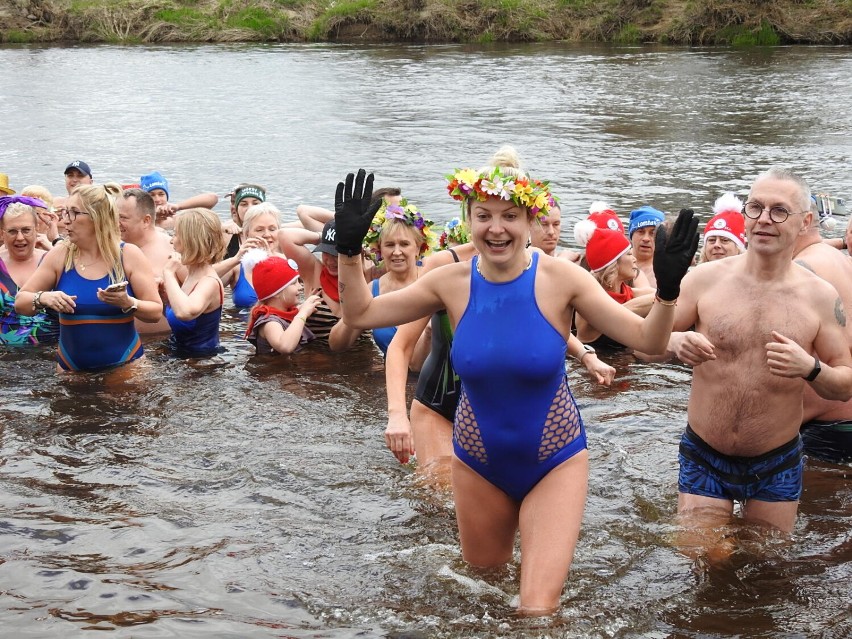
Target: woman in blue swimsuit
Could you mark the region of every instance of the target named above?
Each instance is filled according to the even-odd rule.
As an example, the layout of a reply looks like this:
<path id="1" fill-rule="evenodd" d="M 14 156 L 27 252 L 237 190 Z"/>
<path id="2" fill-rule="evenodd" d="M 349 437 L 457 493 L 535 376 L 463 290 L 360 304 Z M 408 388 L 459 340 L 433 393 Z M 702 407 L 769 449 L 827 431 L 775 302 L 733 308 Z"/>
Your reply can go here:
<path id="1" fill-rule="evenodd" d="M 162 305 L 148 260 L 136 245 L 120 243 L 117 198 L 121 197 L 121 185 L 111 183 L 104 185 L 78 185 L 67 200 L 64 214 L 66 238 L 47 254 L 35 272 L 16 295 L 15 309 L 20 314 L 31 315 L 49 309 L 59 314 L 60 331 L 57 358 L 60 369 L 67 370 L 100 370 L 120 365 L 142 357 L 143 351 L 133 318 L 148 322 L 158 321 L 162 316 Z"/>
<path id="2" fill-rule="evenodd" d="M 567 385 L 565 370 L 566 347 L 574 307 L 604 332 L 635 349 L 657 353 L 665 351 L 674 319 L 674 299 L 697 246 L 696 222 L 686 213 L 676 224 L 669 242 L 661 238 L 655 264 L 663 274 L 657 301 L 645 320 L 624 309 L 604 292 L 591 275 L 573 263 L 526 250 L 533 220 L 550 205 L 547 184 L 531 180 L 518 170 L 513 152 L 501 151 L 488 168 L 456 171 L 449 184 L 450 195 L 462 201 L 479 256 L 429 272 L 405 289 L 373 298 L 360 270 L 361 241 L 371 221 L 370 193 L 373 179 L 361 171 L 338 186 L 336 201 L 336 239 L 345 320 L 362 329 L 405 323 L 446 308 L 454 333 L 451 360 L 463 386 L 454 425 L 453 489 L 463 557 L 474 566 L 495 567 L 511 560 L 517 530 L 521 537 L 520 613 L 533 616 L 556 610 L 578 538 L 587 489 L 588 461 L 583 423 Z"/>
<path id="3" fill-rule="evenodd" d="M 219 331 L 224 295 L 224 287 L 212 265 L 221 258 L 225 248 L 218 216 L 212 210 L 197 208 L 184 211 L 176 216 L 173 243 L 176 252 L 169 257 L 165 265 L 163 275 L 168 304 L 165 315 L 172 330 L 170 345 L 179 356 L 202 357 L 216 354 L 219 349 Z M 182 265 L 187 268 L 187 276 L 181 285 L 177 278 L 177 272 Z"/>

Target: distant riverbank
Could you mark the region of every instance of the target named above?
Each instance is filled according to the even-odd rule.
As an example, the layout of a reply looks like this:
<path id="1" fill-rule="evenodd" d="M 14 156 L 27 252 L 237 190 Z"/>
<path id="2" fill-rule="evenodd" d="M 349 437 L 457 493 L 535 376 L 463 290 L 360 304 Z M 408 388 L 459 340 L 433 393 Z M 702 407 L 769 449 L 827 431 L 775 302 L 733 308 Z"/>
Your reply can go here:
<path id="1" fill-rule="evenodd" d="M 197 2 L 173 0 L 0 0 L 0 43 L 65 42 L 151 43 L 158 42 L 504 42 L 565 40 L 574 42 L 649 43 L 702 45 L 852 44 L 852 0 L 256 0 L 204 0 Z"/>

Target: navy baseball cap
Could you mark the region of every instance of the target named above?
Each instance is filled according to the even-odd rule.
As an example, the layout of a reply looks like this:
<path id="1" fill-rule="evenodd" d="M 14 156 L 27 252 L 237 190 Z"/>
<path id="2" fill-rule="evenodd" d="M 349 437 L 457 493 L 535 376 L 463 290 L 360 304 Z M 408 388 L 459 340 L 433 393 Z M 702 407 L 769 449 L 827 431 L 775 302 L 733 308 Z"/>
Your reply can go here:
<path id="1" fill-rule="evenodd" d="M 91 170 L 89 166 L 86 162 L 80 160 L 76 160 L 67 165 L 63 173 L 66 174 L 71 170 L 77 170 L 91 178 L 93 177 Z"/>

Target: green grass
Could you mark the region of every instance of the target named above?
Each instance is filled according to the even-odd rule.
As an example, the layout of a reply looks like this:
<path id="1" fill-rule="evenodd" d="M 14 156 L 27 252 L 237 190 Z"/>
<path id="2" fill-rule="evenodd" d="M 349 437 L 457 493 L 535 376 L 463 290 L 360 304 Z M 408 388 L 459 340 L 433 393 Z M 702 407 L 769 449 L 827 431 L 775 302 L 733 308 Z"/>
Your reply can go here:
<path id="1" fill-rule="evenodd" d="M 544 40 L 602 41 L 630 44 L 652 41 L 676 44 L 710 44 L 734 46 L 773 46 L 782 43 L 786 33 L 796 33 L 797 42 L 852 44 L 849 15 L 852 0 L 629 0 L 143 0 L 37 0 L 49 3 L 55 21 L 35 28 L 22 18 L 0 26 L 0 41 L 23 42 L 62 40 L 94 42 L 171 41 L 312 41 L 373 39 L 448 42 L 489 42 Z"/>
<path id="2" fill-rule="evenodd" d="M 637 26 L 631 23 L 628 23 L 623 26 L 613 38 L 613 41 L 619 44 L 639 44 L 642 40 L 642 32 Z"/>
<path id="3" fill-rule="evenodd" d="M 761 46 L 778 46 L 781 42 L 780 37 L 771 25 L 767 22 L 763 21 L 759 29 L 750 29 L 742 25 L 736 25 L 727 27 L 723 29 L 716 35 L 715 40 L 716 44 L 727 44 L 738 47 Z"/>
<path id="4" fill-rule="evenodd" d="M 6 43 L 17 44 L 24 44 L 36 41 L 36 34 L 28 31 L 16 30 L 13 29 L 6 32 L 3 39 Z"/>
<path id="5" fill-rule="evenodd" d="M 212 18 L 207 14 L 194 8 L 184 7 L 179 8 L 163 9 L 154 13 L 154 19 L 180 26 L 203 24 L 209 24 Z"/>
<path id="6" fill-rule="evenodd" d="M 342 2 L 336 3 L 332 3 L 324 13 L 324 17 L 329 18 L 335 17 L 342 18 L 353 17 L 362 11 L 374 8 L 376 4 L 376 0 L 345 0 Z"/>
<path id="7" fill-rule="evenodd" d="M 287 20 L 285 16 L 281 14 L 274 14 L 264 8 L 258 7 L 250 7 L 241 10 L 235 14 L 228 17 L 225 22 L 226 26 L 230 28 L 235 28 L 246 29 L 254 31 L 267 38 L 276 36 L 282 32 L 287 26 Z"/>
<path id="8" fill-rule="evenodd" d="M 316 18 L 308 28 L 306 35 L 309 40 L 316 41 L 326 39 L 335 24 L 356 18 L 361 13 L 375 8 L 377 0 L 344 0 L 340 2 L 331 2 L 324 12 Z"/>

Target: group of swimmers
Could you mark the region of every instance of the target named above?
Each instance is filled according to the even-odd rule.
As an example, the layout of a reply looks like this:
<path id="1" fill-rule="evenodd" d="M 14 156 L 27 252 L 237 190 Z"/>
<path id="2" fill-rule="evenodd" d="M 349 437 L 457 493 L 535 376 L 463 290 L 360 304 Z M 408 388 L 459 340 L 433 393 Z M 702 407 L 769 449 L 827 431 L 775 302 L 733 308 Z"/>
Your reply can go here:
<path id="1" fill-rule="evenodd" d="M 291 353 L 318 339 L 334 350 L 346 350 L 368 329 L 386 356 L 389 448 L 401 462 L 416 452 L 419 468 L 449 467 L 464 559 L 476 566 L 492 567 L 510 561 L 517 531 L 521 541 L 521 613 L 544 614 L 557 607 L 580 531 L 589 476 L 584 424 L 567 383 L 566 355 L 578 360 L 600 384 L 610 384 L 616 371 L 598 358 L 595 345 L 614 342 L 647 359 L 677 358 L 694 367 L 687 425 L 680 445 L 679 511 L 685 530 L 711 531 L 732 517 L 735 502 L 742 502 L 742 518 L 792 531 L 802 486 L 803 438 L 809 454 L 840 463 L 852 459 L 852 329 L 845 320 L 852 301 L 852 258 L 820 238 L 820 216 L 804 179 L 777 167 L 757 176 L 745 203 L 729 193 L 719 199 L 701 235 L 693 211 L 685 208 L 674 220 L 648 205 L 631 212 L 627 227 L 605 203 L 595 203 L 574 233 L 584 253 L 559 249 L 561 211 L 547 183 L 528 177 L 512 148 L 503 148 L 481 169 L 458 169 L 448 176 L 448 192 L 463 211 L 441 231 L 396 189 L 373 189 L 373 177 L 360 170 L 338 185 L 334 210 L 299 206 L 297 222 L 285 224 L 259 184 L 241 183 L 229 195 L 232 220 L 223 223 L 211 209 L 219 198 L 206 193 L 170 205 L 167 180 L 157 172 L 142 177 L 138 185 L 95 184 L 88 164 L 77 160 L 66 167 L 67 196 L 51 199 L 45 188 L 29 187 L 18 195 L 0 175 L 2 344 L 58 342 L 57 361 L 61 369 L 86 371 L 126 365 L 142 356 L 141 332 L 168 332 L 175 351 L 195 358 L 216 353 L 225 286 L 231 286 L 234 305 L 249 309 L 245 336 L 260 353 Z M 404 386 L 410 370 L 420 372 L 415 399 L 407 411 Z M 700 234 L 705 245 L 696 261 Z"/>

